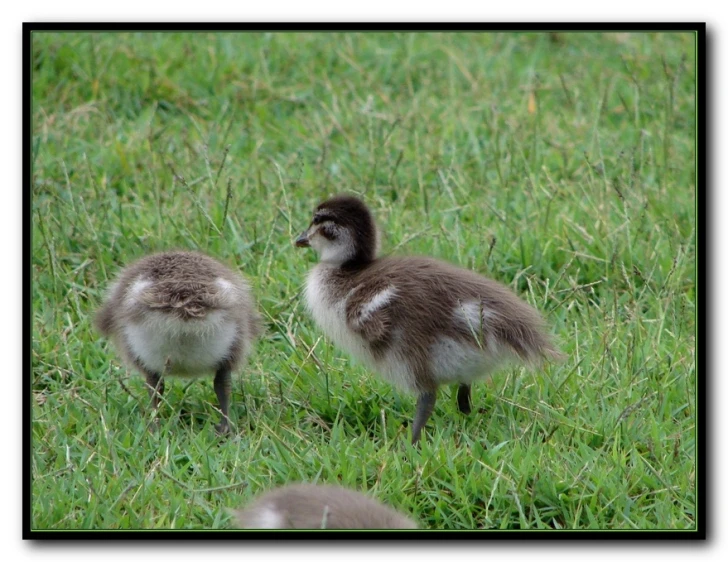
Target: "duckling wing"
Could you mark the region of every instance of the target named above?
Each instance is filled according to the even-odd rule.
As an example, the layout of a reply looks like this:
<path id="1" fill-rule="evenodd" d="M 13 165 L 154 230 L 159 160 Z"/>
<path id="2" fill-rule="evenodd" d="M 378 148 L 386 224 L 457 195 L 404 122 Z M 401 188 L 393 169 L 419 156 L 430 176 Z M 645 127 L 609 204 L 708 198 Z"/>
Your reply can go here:
<path id="1" fill-rule="evenodd" d="M 346 319 L 348 327 L 368 342 L 372 343 L 384 340 L 388 337 L 392 321 L 392 306 L 397 297 L 397 292 L 393 285 L 384 282 L 373 284 L 369 283 L 356 287 L 348 297 L 346 303 Z"/>

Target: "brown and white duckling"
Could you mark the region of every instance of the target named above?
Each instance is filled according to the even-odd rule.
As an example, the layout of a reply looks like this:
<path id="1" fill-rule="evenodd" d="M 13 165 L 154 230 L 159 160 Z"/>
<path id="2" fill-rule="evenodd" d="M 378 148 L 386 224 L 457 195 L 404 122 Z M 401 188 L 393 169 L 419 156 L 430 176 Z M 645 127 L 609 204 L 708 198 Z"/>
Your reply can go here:
<path id="1" fill-rule="evenodd" d="M 556 359 L 561 357 L 546 331 L 540 314 L 500 283 L 454 265 L 426 257 L 376 257 L 377 233 L 370 211 L 360 200 L 352 196 L 340 195 L 317 205 L 308 229 L 296 239 L 296 246 L 314 248 L 321 260 L 308 274 L 305 293 L 307 306 L 321 330 L 336 344 L 396 385 L 418 395 L 412 434 L 412 443 L 419 441 L 421 431 L 433 410 L 439 384 L 458 383 L 457 401 L 460 412 L 470 413 L 470 385 L 473 380 L 485 377 L 509 358 L 533 365 L 546 358 Z"/>
<path id="2" fill-rule="evenodd" d="M 240 528 L 247 529 L 417 529 L 416 523 L 407 517 L 375 500 L 364 495 L 338 486 L 305 484 L 292 484 L 264 493 L 245 508 L 232 511 Z"/>
<path id="3" fill-rule="evenodd" d="M 158 406 L 164 387 L 163 376 L 195 377 L 215 373 L 214 384 L 222 416 L 221 422 L 215 428 L 223 434 L 229 430 L 228 412 L 231 389 L 231 373 L 247 355 L 261 329 L 261 321 L 248 285 L 242 276 L 207 255 L 186 251 L 171 251 L 149 255 L 124 268 L 110 288 L 106 300 L 96 316 L 96 325 L 100 332 L 111 339 L 125 361 L 145 375 L 154 407 Z"/>

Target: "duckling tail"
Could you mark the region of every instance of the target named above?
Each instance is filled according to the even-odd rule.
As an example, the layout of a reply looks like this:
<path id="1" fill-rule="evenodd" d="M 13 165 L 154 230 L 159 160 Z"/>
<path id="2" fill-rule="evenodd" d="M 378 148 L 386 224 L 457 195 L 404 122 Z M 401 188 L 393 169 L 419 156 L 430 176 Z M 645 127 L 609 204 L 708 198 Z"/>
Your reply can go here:
<path id="1" fill-rule="evenodd" d="M 542 354 L 544 358 L 550 361 L 555 362 L 564 362 L 568 356 L 553 346 L 550 346 L 542 349 Z"/>

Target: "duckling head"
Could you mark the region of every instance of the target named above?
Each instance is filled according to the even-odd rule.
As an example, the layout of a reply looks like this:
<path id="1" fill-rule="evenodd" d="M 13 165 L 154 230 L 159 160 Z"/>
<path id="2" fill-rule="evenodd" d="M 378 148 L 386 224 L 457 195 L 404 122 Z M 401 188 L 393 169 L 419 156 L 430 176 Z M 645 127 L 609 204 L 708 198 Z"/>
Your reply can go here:
<path id="1" fill-rule="evenodd" d="M 320 261 L 337 266 L 363 266 L 376 259 L 377 235 L 375 224 L 369 210 L 364 203 L 355 197 L 347 195 L 339 195 L 318 205 L 314 211 L 313 218 L 308 228 L 297 239 L 295 243 L 297 247 L 311 247 L 318 253 Z"/>

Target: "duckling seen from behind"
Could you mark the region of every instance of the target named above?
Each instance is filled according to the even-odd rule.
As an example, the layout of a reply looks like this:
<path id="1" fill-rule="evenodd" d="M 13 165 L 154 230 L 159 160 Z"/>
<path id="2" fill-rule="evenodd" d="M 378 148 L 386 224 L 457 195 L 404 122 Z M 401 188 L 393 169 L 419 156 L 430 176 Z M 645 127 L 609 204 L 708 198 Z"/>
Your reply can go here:
<path id="1" fill-rule="evenodd" d="M 229 431 L 229 401 L 231 390 L 231 372 L 245 359 L 261 329 L 261 322 L 249 286 L 242 276 L 211 257 L 197 252 L 173 251 L 149 255 L 124 268 L 110 288 L 106 299 L 96 316 L 96 325 L 100 332 L 111 339 L 126 362 L 144 374 L 155 409 L 163 393 L 165 376 L 195 377 L 215 373 L 214 384 L 222 416 L 216 428 L 221 434 Z"/>

